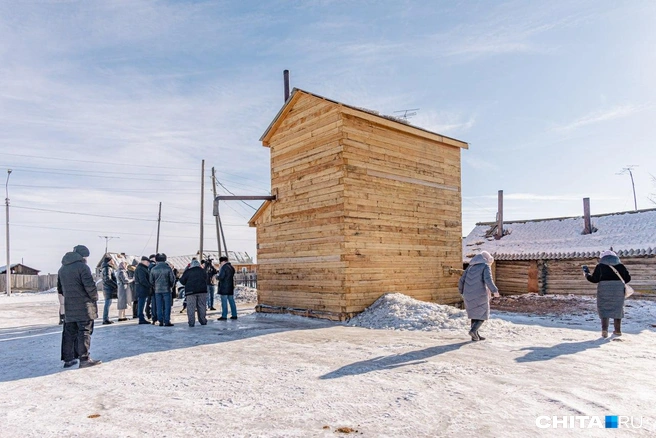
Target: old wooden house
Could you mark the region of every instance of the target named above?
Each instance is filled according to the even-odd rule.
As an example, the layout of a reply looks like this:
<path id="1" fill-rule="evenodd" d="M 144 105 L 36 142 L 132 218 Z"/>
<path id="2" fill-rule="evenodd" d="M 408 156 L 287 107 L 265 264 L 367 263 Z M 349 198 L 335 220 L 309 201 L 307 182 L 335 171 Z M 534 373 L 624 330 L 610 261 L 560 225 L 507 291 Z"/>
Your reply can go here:
<path id="1" fill-rule="evenodd" d="M 257 229 L 258 291 L 258 312 L 289 312 L 340 320 L 353 316 L 370 305 L 384 293 L 400 292 L 418 299 L 443 303 L 458 303 L 457 280 L 451 269 L 461 267 L 461 150 L 468 147 L 467 143 L 413 126 L 404 121 L 341 103 L 296 88 L 261 138 L 263 145 L 270 148 L 272 193 L 278 197 L 273 201 L 266 201 L 249 221 Z"/>
<path id="2" fill-rule="evenodd" d="M 656 294 L 656 209 L 627 212 L 591 216 L 591 229 L 589 234 L 584 233 L 585 224 L 583 216 L 562 218 L 507 222 L 503 224 L 504 236 L 497 240 L 494 236 L 497 223 L 479 223 L 463 241 L 463 260 L 466 264 L 473 256 L 485 250 L 495 257 L 494 269 L 495 281 L 502 294 L 520 294 L 528 292 L 536 292 L 542 294 L 594 294 L 597 286 L 588 282 L 582 275 L 581 265 L 587 265 L 593 269 L 601 252 L 611 248 L 616 252 L 632 276 L 631 286 L 638 292 L 644 294 Z"/>

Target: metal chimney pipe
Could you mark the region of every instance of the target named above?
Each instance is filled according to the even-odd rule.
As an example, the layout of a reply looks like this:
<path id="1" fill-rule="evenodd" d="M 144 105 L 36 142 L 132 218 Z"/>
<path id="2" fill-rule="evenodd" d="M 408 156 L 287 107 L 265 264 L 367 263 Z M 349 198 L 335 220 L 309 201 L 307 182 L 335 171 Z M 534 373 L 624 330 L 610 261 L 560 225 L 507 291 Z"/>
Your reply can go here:
<path id="1" fill-rule="evenodd" d="M 591 234 L 592 232 L 591 218 L 590 211 L 590 198 L 583 198 L 584 216 L 584 229 L 583 234 Z"/>
<path id="2" fill-rule="evenodd" d="M 497 230 L 495 235 L 495 239 L 497 240 L 503 237 L 503 190 L 498 190 L 498 202 L 497 225 Z"/>
<path id="3" fill-rule="evenodd" d="M 284 100 L 286 103 L 289 98 L 290 94 L 290 91 L 289 70 L 284 70 L 283 74 L 284 80 Z"/>

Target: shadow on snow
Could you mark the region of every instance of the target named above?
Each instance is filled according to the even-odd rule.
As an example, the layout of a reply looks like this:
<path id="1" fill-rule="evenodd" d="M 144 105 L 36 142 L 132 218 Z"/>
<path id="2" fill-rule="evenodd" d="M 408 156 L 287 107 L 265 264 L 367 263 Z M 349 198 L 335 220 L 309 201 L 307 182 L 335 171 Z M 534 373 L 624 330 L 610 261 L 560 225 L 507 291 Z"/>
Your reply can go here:
<path id="1" fill-rule="evenodd" d="M 238 320 L 216 321 L 217 315 L 208 315 L 208 325 L 202 326 L 197 322 L 194 328 L 188 327 L 186 320 L 176 319 L 174 327 L 163 327 L 151 325 L 139 325 L 136 320 L 104 326 L 97 318 L 91 340 L 91 357 L 107 362 L 139 355 L 223 343 L 288 331 L 317 329 L 334 326 L 334 323 L 323 320 L 312 320 L 304 318 L 251 313 L 244 315 L 240 314 Z M 52 325 L 32 325 L 0 329 L 0 370 L 0 382 L 6 382 L 45 376 L 63 372 L 73 372 L 77 367 L 67 370 L 62 368 L 61 355 L 61 344 L 62 326 Z"/>
<path id="2" fill-rule="evenodd" d="M 458 349 L 467 344 L 471 344 L 471 340 L 447 345 L 430 347 L 422 350 L 408 352 L 406 353 L 388 356 L 382 356 L 366 360 L 353 363 L 342 367 L 319 378 L 324 380 L 363 374 L 374 371 L 389 370 L 405 366 L 417 365 L 426 362 L 426 359 Z"/>

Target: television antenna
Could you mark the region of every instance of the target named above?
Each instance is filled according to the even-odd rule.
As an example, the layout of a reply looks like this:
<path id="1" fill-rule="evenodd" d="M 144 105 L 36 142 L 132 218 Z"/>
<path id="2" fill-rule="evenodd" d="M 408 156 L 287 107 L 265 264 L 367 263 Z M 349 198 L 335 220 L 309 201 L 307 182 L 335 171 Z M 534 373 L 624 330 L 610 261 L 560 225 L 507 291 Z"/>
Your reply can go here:
<path id="1" fill-rule="evenodd" d="M 394 114 L 399 114 L 401 115 L 397 116 L 399 118 L 407 121 L 409 117 L 415 116 L 420 109 L 421 108 L 416 108 L 412 109 L 407 109 L 396 111 L 394 111 Z"/>
<path id="2" fill-rule="evenodd" d="M 632 172 L 638 165 L 629 165 L 624 167 L 621 171 L 616 174 L 619 175 L 624 175 L 628 173 L 630 175 L 632 184 L 634 203 L 634 210 L 636 211 L 638 210 L 637 206 L 637 202 L 635 188 L 634 180 Z"/>

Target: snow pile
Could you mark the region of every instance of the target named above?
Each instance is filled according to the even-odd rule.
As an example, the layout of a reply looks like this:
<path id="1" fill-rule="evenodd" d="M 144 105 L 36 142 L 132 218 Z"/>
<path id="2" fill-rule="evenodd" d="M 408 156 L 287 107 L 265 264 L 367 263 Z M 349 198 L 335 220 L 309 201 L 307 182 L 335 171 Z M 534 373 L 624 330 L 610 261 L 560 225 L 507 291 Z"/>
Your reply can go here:
<path id="1" fill-rule="evenodd" d="M 244 286 L 236 286 L 234 292 L 234 297 L 236 302 L 241 303 L 257 303 L 257 289 L 251 288 Z"/>
<path id="2" fill-rule="evenodd" d="M 463 330 L 467 325 L 466 312 L 451 306 L 423 302 L 399 293 L 389 293 L 384 295 L 363 312 L 350 320 L 347 325 L 374 329 L 429 330 Z"/>

